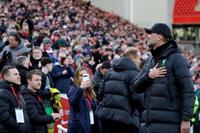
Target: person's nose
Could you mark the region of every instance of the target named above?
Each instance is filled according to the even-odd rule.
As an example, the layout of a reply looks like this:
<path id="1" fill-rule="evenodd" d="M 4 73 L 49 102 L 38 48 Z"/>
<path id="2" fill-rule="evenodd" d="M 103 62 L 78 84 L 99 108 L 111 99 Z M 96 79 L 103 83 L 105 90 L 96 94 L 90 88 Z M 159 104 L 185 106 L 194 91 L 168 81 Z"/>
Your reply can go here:
<path id="1" fill-rule="evenodd" d="M 151 34 L 148 34 L 147 37 L 149 40 L 151 38 Z"/>
<path id="2" fill-rule="evenodd" d="M 17 79 L 20 79 L 20 75 L 17 75 Z"/>

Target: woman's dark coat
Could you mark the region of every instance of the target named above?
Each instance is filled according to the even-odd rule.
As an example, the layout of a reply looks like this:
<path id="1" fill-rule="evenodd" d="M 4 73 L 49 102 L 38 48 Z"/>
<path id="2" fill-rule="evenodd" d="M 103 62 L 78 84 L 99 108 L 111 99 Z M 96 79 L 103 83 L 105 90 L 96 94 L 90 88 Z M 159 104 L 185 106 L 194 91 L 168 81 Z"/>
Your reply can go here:
<path id="1" fill-rule="evenodd" d="M 68 95 L 70 106 L 69 124 L 69 126 L 68 133 L 75 133 L 73 132 L 80 133 L 101 133 L 100 130 L 101 129 L 100 126 L 99 122 L 96 116 L 94 116 L 94 123 L 95 123 L 92 127 L 90 124 L 89 109 L 88 104 L 86 98 L 85 99 L 83 95 L 84 91 L 84 90 L 78 87 L 72 86 L 71 86 L 69 90 L 67 95 Z M 92 107 L 93 113 L 95 112 L 96 108 L 96 101 L 94 100 L 92 100 Z"/>

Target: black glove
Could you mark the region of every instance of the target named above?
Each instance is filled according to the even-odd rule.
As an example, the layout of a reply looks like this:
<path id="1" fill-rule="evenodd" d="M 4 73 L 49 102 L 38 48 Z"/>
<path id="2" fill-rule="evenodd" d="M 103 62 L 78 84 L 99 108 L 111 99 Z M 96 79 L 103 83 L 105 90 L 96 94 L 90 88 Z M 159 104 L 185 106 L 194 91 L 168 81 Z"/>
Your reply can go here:
<path id="1" fill-rule="evenodd" d="M 3 54 L 2 59 L 0 61 L 0 72 L 5 65 L 7 61 L 7 53 L 6 55 L 7 51 L 4 51 Z"/>
<path id="2" fill-rule="evenodd" d="M 4 51 L 3 53 L 2 60 L 6 60 L 7 58 L 7 51 Z"/>
<path id="3" fill-rule="evenodd" d="M 7 54 L 7 60 L 12 60 L 12 55 L 11 51 L 8 51 Z"/>

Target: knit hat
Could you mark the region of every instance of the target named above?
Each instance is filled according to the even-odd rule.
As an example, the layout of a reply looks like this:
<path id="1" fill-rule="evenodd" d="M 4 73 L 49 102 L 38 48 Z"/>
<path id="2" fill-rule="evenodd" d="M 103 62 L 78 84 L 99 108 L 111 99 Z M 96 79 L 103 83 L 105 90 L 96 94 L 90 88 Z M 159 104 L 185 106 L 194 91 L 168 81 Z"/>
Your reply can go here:
<path id="1" fill-rule="evenodd" d="M 43 39 L 42 42 L 44 45 L 47 44 L 51 44 L 52 46 L 53 43 L 50 38 L 47 38 L 47 37 Z"/>

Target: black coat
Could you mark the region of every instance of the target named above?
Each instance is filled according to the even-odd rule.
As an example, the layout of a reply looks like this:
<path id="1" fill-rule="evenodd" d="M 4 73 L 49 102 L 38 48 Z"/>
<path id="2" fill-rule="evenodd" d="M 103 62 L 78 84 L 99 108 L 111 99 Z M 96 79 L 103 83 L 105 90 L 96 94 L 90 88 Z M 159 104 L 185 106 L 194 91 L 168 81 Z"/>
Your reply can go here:
<path id="1" fill-rule="evenodd" d="M 17 102 L 16 98 L 12 91 L 11 87 L 8 83 L 7 81 L 3 80 L 4 81 L 0 81 L 0 132 L 3 133 L 28 133 L 32 132 L 28 129 L 30 129 L 30 125 L 28 116 L 26 110 L 25 104 L 21 95 L 17 96 L 19 97 L 19 101 Z M 25 122 L 24 124 L 17 123 L 15 113 L 15 108 L 17 108 L 20 106 L 21 109 L 23 109 L 24 118 Z M 19 89 L 18 87 L 14 87 L 16 91 L 16 94 L 19 94 Z"/>
<path id="2" fill-rule="evenodd" d="M 104 77 L 101 73 L 99 69 L 95 72 L 95 73 L 93 77 L 94 89 L 94 91 L 96 95 L 97 100 L 99 101 L 100 100 L 99 97 L 98 92 L 99 94 L 99 90 L 102 86 L 103 81 Z"/>
<path id="3" fill-rule="evenodd" d="M 49 73 L 47 74 L 42 73 L 42 84 L 40 90 L 40 95 L 41 95 L 43 99 L 50 99 L 51 97 L 51 93 L 49 89 L 51 88 L 45 88 L 46 86 L 47 77 L 49 79 L 50 87 L 54 87 L 54 84 L 50 74 Z"/>
<path id="4" fill-rule="evenodd" d="M 137 92 L 141 92 L 145 91 L 144 106 L 145 110 L 142 114 L 142 125 L 141 132 L 144 133 L 180 133 L 180 125 L 182 120 L 190 121 L 193 112 L 194 98 L 193 86 L 190 73 L 188 67 L 186 60 L 182 56 L 178 49 L 177 45 L 174 41 L 170 41 L 163 45 L 152 51 L 151 51 L 153 56 L 148 59 L 140 73 L 138 75 L 135 82 L 135 88 Z M 167 73 L 165 77 L 159 78 L 152 80 L 148 77 L 149 70 L 154 67 L 157 63 L 161 66 L 165 66 L 167 70 Z"/>
<path id="5" fill-rule="evenodd" d="M 32 132 L 35 133 L 47 133 L 47 124 L 54 122 L 53 117 L 51 115 L 47 115 L 45 112 L 42 102 L 39 100 L 38 95 L 31 90 L 26 88 L 25 88 L 21 90 L 21 92 L 24 98 L 27 108 L 27 112 L 30 119 L 31 127 Z"/>
<path id="6" fill-rule="evenodd" d="M 100 95 L 103 95 L 103 99 L 96 112 L 99 118 L 105 120 L 110 120 L 114 122 L 118 122 L 127 125 L 132 125 L 138 128 L 139 126 L 139 119 L 137 113 L 138 103 L 142 102 L 142 98 L 141 95 L 137 94 L 129 87 L 131 82 L 135 80 L 134 79 L 138 72 L 135 65 L 132 61 L 127 58 L 121 58 L 114 62 L 113 66 L 113 70 L 110 70 L 106 75 L 102 90 L 100 91 Z"/>
<path id="7" fill-rule="evenodd" d="M 19 72 L 21 80 L 21 85 L 25 85 L 24 86 L 28 83 L 27 82 L 26 76 L 29 70 L 25 67 L 21 65 L 16 65 L 16 67 Z"/>
<path id="8" fill-rule="evenodd" d="M 37 60 L 35 60 L 31 55 L 30 59 L 31 65 L 29 68 L 29 70 L 40 69 L 41 69 L 41 64 L 40 63 L 41 59 Z"/>

